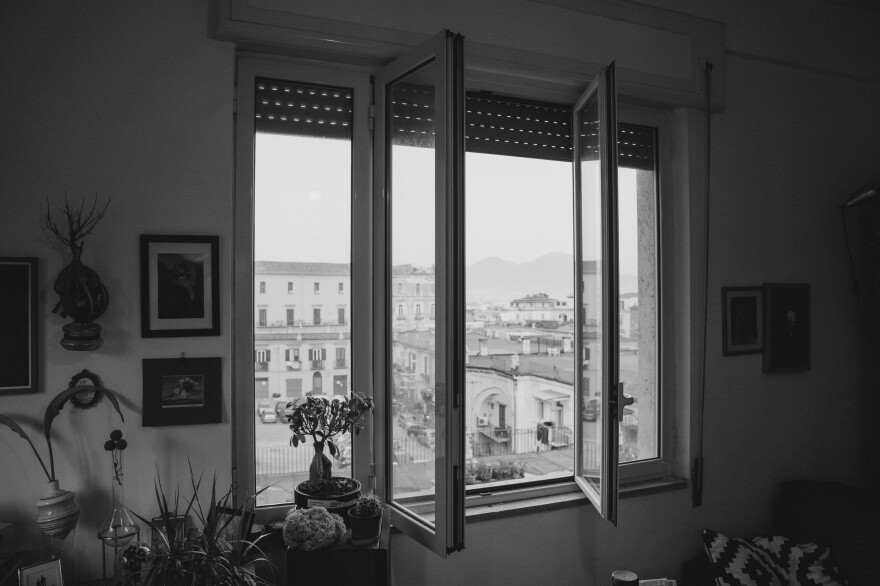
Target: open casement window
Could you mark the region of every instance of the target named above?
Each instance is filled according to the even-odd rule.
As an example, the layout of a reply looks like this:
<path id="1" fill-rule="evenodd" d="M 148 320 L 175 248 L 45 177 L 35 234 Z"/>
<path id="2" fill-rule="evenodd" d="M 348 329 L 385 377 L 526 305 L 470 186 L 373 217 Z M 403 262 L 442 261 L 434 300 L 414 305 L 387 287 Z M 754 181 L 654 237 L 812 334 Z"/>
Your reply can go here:
<path id="1" fill-rule="evenodd" d="M 575 286 L 575 356 L 581 359 L 580 376 L 575 376 L 575 429 L 576 439 L 575 480 L 604 518 L 616 525 L 619 446 L 618 408 L 622 412 L 622 386 L 619 382 L 619 356 L 617 200 L 617 133 L 615 80 L 613 64 L 598 75 L 575 105 L 572 120 L 575 247 Z M 588 437 L 583 424 L 587 402 L 598 399 L 599 411 L 592 437 Z M 596 445 L 599 449 L 586 449 Z"/>
<path id="2" fill-rule="evenodd" d="M 384 418 L 383 449 L 377 449 L 378 487 L 391 506 L 395 526 L 443 557 L 462 548 L 464 523 L 463 414 L 464 365 L 458 352 L 464 347 L 463 230 L 464 90 L 463 86 L 462 37 L 445 31 L 386 66 L 375 77 L 374 175 L 375 295 L 375 388 L 385 390 L 376 394 L 376 416 Z M 393 286 L 394 276 L 402 273 L 420 276 L 435 283 L 432 295 L 420 295 L 418 302 L 436 304 L 436 326 L 429 327 L 421 320 L 407 321 L 416 306 L 407 297 L 416 291 Z M 417 458 L 402 456 L 398 462 L 395 448 L 404 437 L 417 438 L 422 447 Z M 397 405 L 404 403 L 421 407 L 403 426 L 397 425 Z"/>

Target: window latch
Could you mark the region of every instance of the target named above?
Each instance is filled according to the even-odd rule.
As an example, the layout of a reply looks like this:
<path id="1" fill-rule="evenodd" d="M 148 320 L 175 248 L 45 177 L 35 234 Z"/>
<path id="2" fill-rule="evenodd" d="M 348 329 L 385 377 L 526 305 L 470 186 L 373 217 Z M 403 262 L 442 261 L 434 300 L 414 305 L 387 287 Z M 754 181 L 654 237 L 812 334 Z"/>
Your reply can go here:
<path id="1" fill-rule="evenodd" d="M 617 395 L 616 399 L 617 413 L 617 419 L 618 423 L 622 423 L 623 421 L 625 407 L 633 404 L 635 400 L 632 396 L 624 394 L 624 381 L 619 381 L 617 385 Z"/>

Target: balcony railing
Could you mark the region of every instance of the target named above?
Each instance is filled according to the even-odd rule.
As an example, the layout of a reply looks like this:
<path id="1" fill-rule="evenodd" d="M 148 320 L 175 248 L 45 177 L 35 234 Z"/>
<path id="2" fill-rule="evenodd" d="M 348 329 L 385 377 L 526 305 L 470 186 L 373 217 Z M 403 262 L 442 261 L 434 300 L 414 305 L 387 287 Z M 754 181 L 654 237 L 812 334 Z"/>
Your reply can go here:
<path id="1" fill-rule="evenodd" d="M 344 368 L 346 368 L 346 360 L 342 359 L 341 360 L 337 359 L 335 362 L 335 368 L 339 369 Z"/>
<path id="2" fill-rule="evenodd" d="M 255 371 L 264 372 L 269 370 L 269 363 L 267 362 L 255 362 Z"/>
<path id="3" fill-rule="evenodd" d="M 324 361 L 322 360 L 312 360 L 311 363 L 311 369 L 314 370 L 323 370 L 324 368 Z"/>

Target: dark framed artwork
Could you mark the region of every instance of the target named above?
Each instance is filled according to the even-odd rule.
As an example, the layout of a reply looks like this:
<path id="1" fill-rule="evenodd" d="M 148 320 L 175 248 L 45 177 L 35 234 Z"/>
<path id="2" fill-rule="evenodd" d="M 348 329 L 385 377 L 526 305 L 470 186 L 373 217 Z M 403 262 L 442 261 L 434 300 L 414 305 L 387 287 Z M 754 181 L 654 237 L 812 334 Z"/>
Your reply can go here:
<path id="1" fill-rule="evenodd" d="M 811 362 L 811 341 L 810 284 L 763 284 L 764 308 L 764 335 L 765 341 L 763 359 L 763 372 L 768 373 L 809 370 Z"/>
<path id="2" fill-rule="evenodd" d="M 220 423 L 222 398 L 221 379 L 221 358 L 194 358 L 183 357 L 168 359 L 143 359 L 143 410 L 142 423 L 143 427 L 154 426 L 186 425 Z"/>
<path id="3" fill-rule="evenodd" d="M 219 335 L 219 236 L 186 236 L 142 235 L 140 241 L 141 283 L 141 337 L 167 337 Z"/>
<path id="4" fill-rule="evenodd" d="M 47 561 L 18 569 L 19 583 L 20 586 L 63 586 L 63 580 L 61 566 L 61 560 L 57 558 Z"/>
<path id="5" fill-rule="evenodd" d="M 0 257 L 0 330 L 0 394 L 31 393 L 38 391 L 39 353 L 38 304 L 38 259 L 30 257 Z"/>
<path id="6" fill-rule="evenodd" d="M 741 354 L 758 353 L 762 351 L 763 345 L 762 315 L 763 311 L 762 298 L 762 289 L 759 285 L 751 287 L 722 287 L 722 312 L 723 316 L 722 329 L 723 337 L 722 352 L 724 356 Z"/>

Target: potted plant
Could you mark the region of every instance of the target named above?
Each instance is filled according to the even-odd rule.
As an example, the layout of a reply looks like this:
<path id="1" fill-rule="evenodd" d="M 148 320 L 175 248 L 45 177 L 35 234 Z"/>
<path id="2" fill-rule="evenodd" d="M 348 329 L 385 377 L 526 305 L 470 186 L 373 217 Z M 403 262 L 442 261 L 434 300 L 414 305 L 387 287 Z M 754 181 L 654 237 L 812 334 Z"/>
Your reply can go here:
<path id="1" fill-rule="evenodd" d="M 353 506 L 348 511 L 351 529 L 351 544 L 356 545 L 368 545 L 374 543 L 379 539 L 383 512 L 383 508 L 380 498 L 374 494 L 360 495 Z"/>
<path id="2" fill-rule="evenodd" d="M 136 575 L 129 576 L 130 582 L 147 586 L 187 586 L 195 584 L 208 584 L 220 586 L 251 586 L 272 584 L 256 575 L 255 564 L 271 565 L 257 544 L 264 536 L 251 541 L 249 533 L 253 518 L 253 502 L 256 495 L 247 499 L 243 506 L 232 508 L 232 488 L 218 499 L 216 492 L 216 481 L 212 484 L 211 501 L 206 511 L 198 496 L 201 478 L 197 480 L 190 468 L 193 494 L 180 513 L 180 494 L 176 491 L 173 499 L 166 498 L 159 479 L 155 487 L 161 525 L 134 513 L 138 518 L 160 536 L 161 546 L 147 554 Z M 178 519 L 189 519 L 191 515 L 195 517 L 195 526 L 186 531 Z"/>
<path id="3" fill-rule="evenodd" d="M 466 484 L 470 485 L 478 483 L 477 476 L 479 469 L 478 464 L 473 460 L 467 462 L 466 467 Z"/>
<path id="4" fill-rule="evenodd" d="M 289 403 L 285 415 L 292 433 L 290 444 L 295 447 L 306 443 L 306 436 L 311 438 L 315 453 L 309 468 L 309 479 L 298 484 L 295 488 L 295 504 L 301 508 L 322 506 L 346 519 L 345 513 L 360 493 L 361 485 L 356 479 L 332 476 L 332 462 L 324 453 L 325 445 L 334 458 L 339 458 L 339 450 L 333 438 L 346 433 L 360 433 L 364 415 L 373 408 L 373 399 L 353 392 L 348 399 L 337 398 L 311 397 Z"/>

